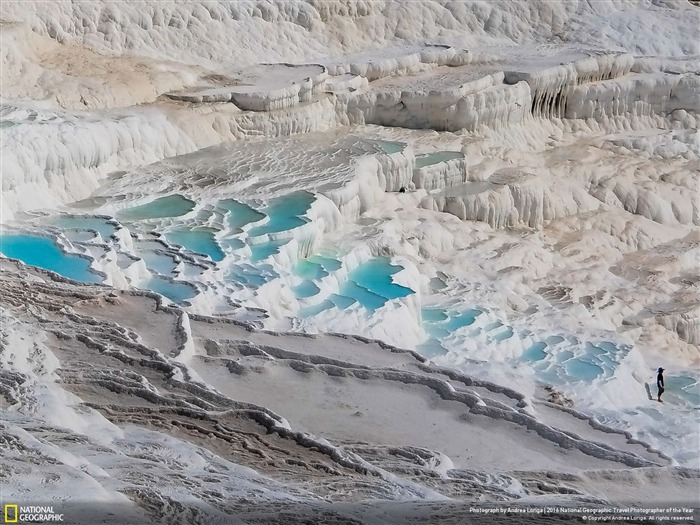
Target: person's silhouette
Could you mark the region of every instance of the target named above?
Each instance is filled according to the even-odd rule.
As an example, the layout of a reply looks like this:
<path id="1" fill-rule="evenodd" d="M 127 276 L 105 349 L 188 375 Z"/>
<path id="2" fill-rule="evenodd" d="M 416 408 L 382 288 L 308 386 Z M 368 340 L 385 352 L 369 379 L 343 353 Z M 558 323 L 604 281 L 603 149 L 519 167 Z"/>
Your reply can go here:
<path id="1" fill-rule="evenodd" d="M 659 402 L 663 402 L 661 398 L 661 396 L 664 392 L 665 391 L 663 373 L 664 369 L 660 367 L 659 369 L 658 367 L 657 380 L 657 386 L 658 390 L 657 401 Z"/>

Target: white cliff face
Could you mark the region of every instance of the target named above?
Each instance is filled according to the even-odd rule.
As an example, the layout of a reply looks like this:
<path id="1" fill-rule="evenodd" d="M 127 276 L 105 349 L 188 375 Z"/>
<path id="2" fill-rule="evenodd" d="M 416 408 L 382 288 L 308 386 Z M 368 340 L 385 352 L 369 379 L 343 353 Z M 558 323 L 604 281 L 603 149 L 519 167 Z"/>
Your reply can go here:
<path id="1" fill-rule="evenodd" d="M 483 181 L 467 182 L 427 196 L 421 201 L 421 207 L 450 213 L 464 220 L 484 221 L 494 228 L 521 225 L 533 228 L 541 228 L 553 220 L 597 209 L 600 203 L 581 188 L 560 182 L 555 179 L 512 170 L 504 170 Z"/>

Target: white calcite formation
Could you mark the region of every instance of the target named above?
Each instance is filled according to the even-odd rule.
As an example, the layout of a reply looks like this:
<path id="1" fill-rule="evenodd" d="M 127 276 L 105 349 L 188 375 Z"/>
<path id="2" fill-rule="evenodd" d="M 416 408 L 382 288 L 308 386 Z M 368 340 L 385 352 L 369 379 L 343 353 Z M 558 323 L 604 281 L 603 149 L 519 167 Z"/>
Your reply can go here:
<path id="1" fill-rule="evenodd" d="M 424 189 L 428 191 L 447 188 L 466 182 L 467 170 L 465 155 L 460 152 L 438 152 L 436 153 L 419 155 L 415 157 L 415 164 L 412 181 L 415 189 Z"/>
<path id="2" fill-rule="evenodd" d="M 171 99 L 197 103 L 232 102 L 241 109 L 253 111 L 269 111 L 288 108 L 310 100 L 324 91 L 327 74 L 326 67 L 319 65 L 263 64 L 246 69 L 238 75 L 217 82 L 224 85 L 205 86 L 167 94 Z"/>
<path id="3" fill-rule="evenodd" d="M 427 67 L 448 65 L 452 66 L 461 65 L 469 61 L 469 55 L 467 51 L 459 51 L 447 45 L 430 44 L 421 46 L 400 46 L 392 48 L 383 49 L 381 54 L 369 52 L 351 55 L 338 60 L 330 61 L 325 63 L 331 76 L 341 76 L 349 74 L 360 76 L 371 82 L 381 78 L 417 72 Z"/>
<path id="4" fill-rule="evenodd" d="M 492 228 L 503 228 L 509 226 L 522 225 L 540 229 L 554 219 L 598 209 L 600 202 L 582 189 L 546 177 L 514 170 L 505 169 L 493 175 L 488 180 L 466 182 L 426 196 L 421 202 L 421 207 L 450 213 L 464 220 L 473 220 L 487 222 Z"/>

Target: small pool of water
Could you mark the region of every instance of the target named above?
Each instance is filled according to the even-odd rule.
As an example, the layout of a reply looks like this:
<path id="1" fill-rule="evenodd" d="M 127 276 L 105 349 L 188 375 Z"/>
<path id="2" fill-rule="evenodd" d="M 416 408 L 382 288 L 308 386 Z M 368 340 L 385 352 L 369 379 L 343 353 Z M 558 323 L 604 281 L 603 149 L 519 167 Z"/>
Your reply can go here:
<path id="1" fill-rule="evenodd" d="M 361 287 L 374 294 L 387 300 L 404 297 L 414 293 L 412 289 L 394 283 L 391 276 L 402 270 L 401 266 L 392 265 L 389 258 L 377 257 L 370 260 L 362 264 L 348 275 L 348 279 Z"/>
<path id="2" fill-rule="evenodd" d="M 179 229 L 170 231 L 165 234 L 167 240 L 172 243 L 180 245 L 192 252 L 207 255 L 215 262 L 219 262 L 223 260 L 225 256 L 214 235 L 216 230 L 208 228 L 197 228 L 193 229 Z"/>
<path id="3" fill-rule="evenodd" d="M 388 300 L 387 298 L 374 293 L 352 281 L 348 281 L 341 286 L 340 295 L 355 300 L 368 310 L 373 311 L 383 306 Z"/>
<path id="4" fill-rule="evenodd" d="M 288 240 L 278 240 L 274 241 L 270 241 L 261 243 L 249 244 L 251 252 L 251 262 L 260 262 L 275 254 L 279 253 L 279 248 L 288 242 Z"/>
<path id="5" fill-rule="evenodd" d="M 591 381 L 604 373 L 603 368 L 579 358 L 573 358 L 564 363 L 566 373 L 574 379 L 586 381 Z"/>
<path id="6" fill-rule="evenodd" d="M 234 232 L 238 232 L 242 231 L 242 228 L 248 224 L 254 223 L 259 221 L 266 216 L 248 205 L 238 201 L 231 199 L 227 200 L 219 201 L 218 207 L 227 212 L 229 212 L 227 216 L 227 222 L 229 226 Z"/>
<path id="7" fill-rule="evenodd" d="M 315 200 L 315 196 L 308 192 L 302 191 L 289 194 L 272 200 L 263 211 L 269 217 L 269 221 L 262 225 L 251 228 L 247 234 L 251 237 L 255 237 L 271 233 L 276 233 L 293 229 L 307 223 L 308 219 L 303 216 Z"/>
<path id="8" fill-rule="evenodd" d="M 106 219 L 88 216 L 80 217 L 69 217 L 61 217 L 51 222 L 53 225 L 60 228 L 69 229 L 94 230 L 99 232 L 104 241 L 108 239 L 116 232 L 117 226 Z"/>
<path id="9" fill-rule="evenodd" d="M 472 325 L 476 319 L 482 312 L 480 310 L 470 309 L 454 314 L 450 313 L 448 321 L 440 326 L 450 332 L 454 332 L 464 327 Z"/>
<path id="10" fill-rule="evenodd" d="M 305 307 L 300 309 L 299 313 L 299 317 L 304 318 L 312 317 L 324 311 L 335 307 L 334 303 L 327 299 L 322 302 L 318 304 L 311 306 Z"/>
<path id="11" fill-rule="evenodd" d="M 406 144 L 398 142 L 387 141 L 379 140 L 373 141 L 384 153 L 389 154 L 397 153 L 402 152 L 406 148 Z"/>
<path id="12" fill-rule="evenodd" d="M 444 348 L 438 339 L 431 337 L 426 341 L 416 346 L 417 351 L 424 357 L 433 358 L 447 354 L 448 350 Z"/>
<path id="13" fill-rule="evenodd" d="M 261 271 L 262 270 L 251 265 L 243 264 L 239 265 L 237 264 L 231 266 L 225 277 L 226 280 L 236 282 L 245 286 L 256 288 L 261 286 L 270 280 L 276 278 L 277 275 Z"/>
<path id="14" fill-rule="evenodd" d="M 546 343 L 550 346 L 552 346 L 561 343 L 565 341 L 564 337 L 556 335 L 554 336 L 548 336 L 545 340 Z"/>
<path id="15" fill-rule="evenodd" d="M 226 247 L 232 250 L 238 250 L 243 248 L 247 245 L 243 241 L 237 238 L 229 238 L 227 239 L 222 239 L 220 242 L 222 247 Z"/>
<path id="16" fill-rule="evenodd" d="M 512 327 L 508 327 L 504 330 L 494 336 L 493 337 L 494 340 L 500 342 L 510 338 L 513 337 L 514 333 Z"/>
<path id="17" fill-rule="evenodd" d="M 700 384 L 697 379 L 686 376 L 666 376 L 665 381 L 666 395 L 677 396 L 692 406 L 700 409 Z"/>
<path id="18" fill-rule="evenodd" d="M 94 242 L 97 238 L 93 232 L 82 230 L 63 230 L 62 232 L 63 236 L 73 243 L 77 242 L 88 243 Z"/>
<path id="19" fill-rule="evenodd" d="M 451 151 L 443 151 L 422 155 L 417 155 L 415 158 L 415 168 L 421 168 L 439 163 L 457 159 L 465 159 L 464 153 Z"/>
<path id="20" fill-rule="evenodd" d="M 422 308 L 421 313 L 422 321 L 432 323 L 444 321 L 448 318 L 448 316 L 445 310 L 437 308 Z"/>
<path id="21" fill-rule="evenodd" d="M 169 277 L 173 272 L 178 264 L 172 257 L 162 253 L 147 251 L 142 251 L 137 249 L 136 251 L 137 255 L 143 259 L 148 269 Z"/>
<path id="22" fill-rule="evenodd" d="M 65 277 L 78 281 L 93 283 L 102 282 L 102 278 L 89 270 L 90 262 L 85 258 L 63 252 L 57 243 L 50 238 L 23 234 L 2 234 L 0 238 L 0 252 L 7 257 L 18 259 L 28 265 L 34 266 L 55 272 Z"/>
<path id="23" fill-rule="evenodd" d="M 316 255 L 312 255 L 308 260 L 313 263 L 320 264 L 326 272 L 330 273 L 334 272 L 338 270 L 342 267 L 342 263 L 338 260 L 333 258 Z"/>
<path id="24" fill-rule="evenodd" d="M 196 290 L 192 286 L 174 281 L 174 282 L 158 277 L 154 277 L 147 283 L 146 288 L 147 289 L 160 294 L 169 299 L 175 303 L 182 303 L 196 296 L 197 294 Z"/>
<path id="25" fill-rule="evenodd" d="M 318 280 L 329 275 L 328 273 L 321 264 L 313 262 L 307 259 L 303 259 L 298 261 L 293 270 L 294 274 L 304 279 L 311 280 Z"/>
<path id="26" fill-rule="evenodd" d="M 142 205 L 122 210 L 117 213 L 118 217 L 124 220 L 129 220 L 133 221 L 181 216 L 193 210 L 195 206 L 194 202 L 180 195 L 169 195 L 171 196 L 161 197 Z"/>
<path id="27" fill-rule="evenodd" d="M 522 357 L 527 360 L 532 362 L 539 361 L 545 359 L 547 355 L 544 351 L 547 346 L 546 342 L 539 342 L 534 344 L 523 352 Z"/>
<path id="28" fill-rule="evenodd" d="M 305 280 L 300 284 L 294 287 L 293 290 L 297 298 L 303 299 L 311 297 L 319 293 L 320 289 L 311 281 Z"/>
<path id="29" fill-rule="evenodd" d="M 342 310 L 346 309 L 350 307 L 357 302 L 354 298 L 344 296 L 335 294 L 330 294 L 329 299 L 338 309 Z"/>

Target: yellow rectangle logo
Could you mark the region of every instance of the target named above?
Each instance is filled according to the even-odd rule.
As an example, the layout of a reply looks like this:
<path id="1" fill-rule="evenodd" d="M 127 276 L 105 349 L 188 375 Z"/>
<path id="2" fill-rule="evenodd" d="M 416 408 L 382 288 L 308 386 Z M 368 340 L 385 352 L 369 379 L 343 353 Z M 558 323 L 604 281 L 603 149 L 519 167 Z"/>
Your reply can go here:
<path id="1" fill-rule="evenodd" d="M 5 504 L 4 507 L 4 523 L 18 523 L 18 504 Z"/>

